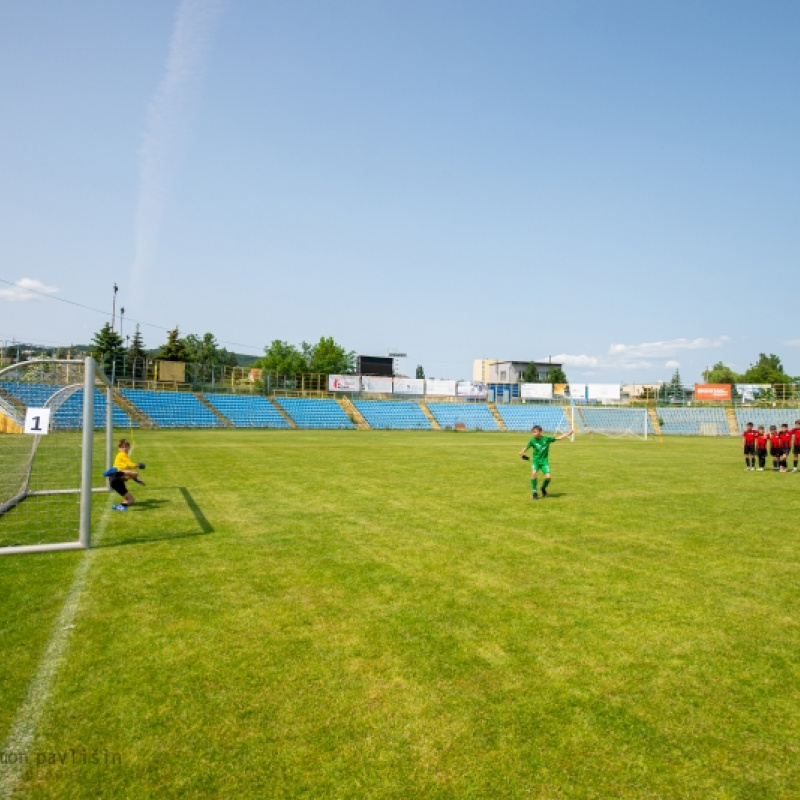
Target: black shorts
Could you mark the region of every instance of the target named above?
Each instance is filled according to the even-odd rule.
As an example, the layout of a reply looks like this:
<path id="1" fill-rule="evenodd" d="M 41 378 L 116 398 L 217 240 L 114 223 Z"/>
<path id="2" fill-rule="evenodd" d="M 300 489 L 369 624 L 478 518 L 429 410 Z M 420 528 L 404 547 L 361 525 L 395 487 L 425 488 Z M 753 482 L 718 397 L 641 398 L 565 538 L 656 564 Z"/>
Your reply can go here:
<path id="1" fill-rule="evenodd" d="M 744 447 L 744 455 L 754 455 L 755 453 L 755 445 L 751 445 L 745 444 Z"/>
<path id="2" fill-rule="evenodd" d="M 111 477 L 109 482 L 111 489 L 118 493 L 120 496 L 124 497 L 127 493 L 126 480 L 118 473 Z"/>
<path id="3" fill-rule="evenodd" d="M 794 445 L 794 449 L 793 451 L 796 456 L 800 455 L 800 444 L 796 444 Z"/>
<path id="4" fill-rule="evenodd" d="M 756 452 L 760 459 L 761 458 L 766 458 L 767 456 L 767 450 L 765 449 L 760 449 Z"/>
<path id="5" fill-rule="evenodd" d="M 771 454 L 773 458 L 785 458 L 788 452 L 788 448 L 772 448 Z"/>

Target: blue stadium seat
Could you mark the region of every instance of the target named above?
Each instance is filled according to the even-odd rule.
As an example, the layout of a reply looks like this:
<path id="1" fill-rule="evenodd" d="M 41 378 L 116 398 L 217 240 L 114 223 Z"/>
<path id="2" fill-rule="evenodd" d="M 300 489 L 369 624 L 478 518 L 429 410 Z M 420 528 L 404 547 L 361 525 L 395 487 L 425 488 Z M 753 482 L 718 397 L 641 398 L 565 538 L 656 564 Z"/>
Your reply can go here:
<path id="1" fill-rule="evenodd" d="M 214 407 L 237 427 L 252 428 L 290 428 L 289 424 L 285 419 L 265 397 L 257 395 L 234 395 L 206 394 L 205 396 Z"/>
<path id="2" fill-rule="evenodd" d="M 730 431 L 725 410 L 719 407 L 669 407 L 665 406 L 656 408 L 656 412 L 661 421 L 662 433 L 666 435 L 705 435 L 730 436 Z"/>
<path id="3" fill-rule="evenodd" d="M 736 408 L 735 413 L 738 428 L 740 433 L 744 430 L 747 422 L 752 422 L 756 428 L 763 425 L 767 432 L 772 424 L 778 428 L 785 423 L 792 429 L 796 420 L 800 419 L 800 409 L 796 408 L 781 409 L 773 408 Z"/>
<path id="4" fill-rule="evenodd" d="M 276 398 L 276 402 L 283 408 L 300 428 L 345 429 L 356 427 L 335 400 L 300 398 Z"/>
<path id="5" fill-rule="evenodd" d="M 487 405 L 482 404 L 458 403 L 428 403 L 428 407 L 435 418 L 442 428 L 453 428 L 459 423 L 463 424 L 467 430 L 477 430 L 498 431 L 498 426 Z"/>
<path id="6" fill-rule="evenodd" d="M 54 394 L 65 387 L 59 385 L 22 382 L 9 382 L 2 385 L 4 390 L 18 399 L 28 407 L 43 407 Z M 52 423 L 60 428 L 69 429 L 79 428 L 82 423 L 84 389 L 80 388 L 63 402 L 52 419 Z M 105 392 L 94 389 L 94 428 L 105 428 L 106 402 Z M 138 427 L 138 423 L 130 419 L 124 410 L 115 405 L 113 411 L 113 426 L 118 427 Z"/>
<path id="7" fill-rule="evenodd" d="M 121 393 L 147 415 L 160 427 L 167 428 L 213 428 L 224 427 L 223 423 L 204 405 L 193 394 L 182 392 L 161 392 L 137 389 L 124 389 Z"/>
<path id="8" fill-rule="evenodd" d="M 534 425 L 540 425 L 546 431 L 566 431 L 571 427 L 563 407 L 555 405 L 537 405 L 533 404 L 513 405 L 503 404 L 496 407 L 508 431 L 530 431 Z"/>
<path id="9" fill-rule="evenodd" d="M 385 401 L 354 401 L 354 405 L 362 414 L 372 429 L 409 429 L 432 430 L 432 425 L 417 403 L 413 402 Z"/>

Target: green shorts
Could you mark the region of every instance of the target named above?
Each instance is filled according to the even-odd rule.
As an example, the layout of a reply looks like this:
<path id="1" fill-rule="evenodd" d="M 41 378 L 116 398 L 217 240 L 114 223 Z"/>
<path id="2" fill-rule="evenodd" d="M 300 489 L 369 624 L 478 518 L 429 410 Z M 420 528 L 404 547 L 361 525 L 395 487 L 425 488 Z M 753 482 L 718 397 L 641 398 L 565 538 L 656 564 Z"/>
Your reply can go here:
<path id="1" fill-rule="evenodd" d="M 549 462 L 546 460 L 539 461 L 533 460 L 531 466 L 532 471 L 541 472 L 549 475 L 551 471 L 550 468 Z"/>

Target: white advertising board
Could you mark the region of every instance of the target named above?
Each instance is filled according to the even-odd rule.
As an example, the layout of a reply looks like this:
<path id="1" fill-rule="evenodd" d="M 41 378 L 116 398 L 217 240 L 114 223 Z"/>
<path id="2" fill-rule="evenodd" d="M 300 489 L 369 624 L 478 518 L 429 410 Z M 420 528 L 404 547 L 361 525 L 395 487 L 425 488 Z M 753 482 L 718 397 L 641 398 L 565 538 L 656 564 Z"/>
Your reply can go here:
<path id="1" fill-rule="evenodd" d="M 423 395 L 425 390 L 425 379 L 394 378 L 394 394 L 413 395 Z"/>
<path id="2" fill-rule="evenodd" d="M 579 384 L 569 383 L 569 395 L 571 399 L 587 399 L 587 388 L 586 384 Z"/>
<path id="3" fill-rule="evenodd" d="M 524 399 L 536 399 L 551 400 L 553 397 L 553 385 L 541 383 L 521 383 L 520 396 Z"/>
<path id="4" fill-rule="evenodd" d="M 482 383 L 465 381 L 459 381 L 457 385 L 457 396 L 462 397 L 467 397 L 483 399 L 487 397 L 488 392 L 486 384 Z"/>
<path id="5" fill-rule="evenodd" d="M 619 401 L 621 397 L 621 388 L 619 384 L 588 384 L 588 399 L 605 400 L 612 400 Z"/>
<path id="6" fill-rule="evenodd" d="M 360 392 L 360 376 L 352 375 L 329 375 L 328 386 L 328 390 L 332 392 L 337 392 L 341 391 L 348 392 Z"/>
<path id="7" fill-rule="evenodd" d="M 390 377 L 362 376 L 361 381 L 362 390 L 364 393 L 381 394 L 392 394 L 393 388 L 393 379 Z"/>
<path id="8" fill-rule="evenodd" d="M 433 396 L 456 396 L 457 392 L 457 381 L 453 380 L 431 379 L 426 379 L 426 395 Z"/>

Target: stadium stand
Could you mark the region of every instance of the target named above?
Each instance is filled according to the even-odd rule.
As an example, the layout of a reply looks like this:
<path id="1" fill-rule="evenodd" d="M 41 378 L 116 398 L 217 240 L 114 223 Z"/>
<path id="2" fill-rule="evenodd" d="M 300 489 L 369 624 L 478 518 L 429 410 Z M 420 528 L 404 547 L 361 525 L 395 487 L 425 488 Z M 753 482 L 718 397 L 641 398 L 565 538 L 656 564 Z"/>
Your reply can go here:
<path id="1" fill-rule="evenodd" d="M 658 407 L 657 412 L 658 416 L 662 421 L 662 434 L 667 435 L 696 435 L 729 436 L 730 430 L 724 408 L 719 407 L 697 408 L 682 408 Z"/>
<path id="2" fill-rule="evenodd" d="M 122 394 L 161 427 L 168 428 L 215 428 L 224 427 L 214 414 L 193 395 L 185 392 L 161 392 L 139 389 L 123 389 Z"/>
<path id="3" fill-rule="evenodd" d="M 800 409 L 796 408 L 777 409 L 773 408 L 737 408 L 735 412 L 737 424 L 740 433 L 744 430 L 746 423 L 751 422 L 757 427 L 763 425 L 767 431 L 772 424 L 779 428 L 785 422 L 792 429 L 796 420 L 800 419 Z"/>
<path id="4" fill-rule="evenodd" d="M 641 409 L 622 408 L 618 407 L 610 408 L 586 406 L 581 406 L 580 415 L 587 430 L 590 431 L 594 430 L 606 433 L 624 435 L 629 433 L 644 436 L 644 426 L 646 421 L 648 437 L 654 433 L 653 427 L 648 415 Z"/>
<path id="5" fill-rule="evenodd" d="M 507 429 L 515 431 L 530 431 L 534 425 L 541 425 L 545 431 L 565 431 L 569 429 L 570 425 L 563 407 L 559 406 L 539 405 L 498 405 L 497 409 Z"/>
<path id="6" fill-rule="evenodd" d="M 354 401 L 355 406 L 373 429 L 415 429 L 432 430 L 432 425 L 417 403 L 411 402 L 379 401 Z"/>
<path id="7" fill-rule="evenodd" d="M 335 400 L 299 398 L 276 398 L 276 402 L 284 409 L 295 422 L 299 428 L 324 428 L 328 429 L 343 428 L 351 429 L 355 427 L 352 422 Z"/>
<path id="8" fill-rule="evenodd" d="M 50 384 L 19 382 L 3 383 L 3 389 L 29 407 L 44 407 L 47 402 L 56 392 L 66 387 Z M 67 398 L 58 409 L 53 418 L 56 424 L 62 428 L 79 428 L 82 422 L 84 390 L 81 388 Z M 106 395 L 95 388 L 94 395 L 94 428 L 101 428 L 105 427 Z M 113 411 L 113 423 L 115 427 L 138 427 L 138 423 L 132 420 L 122 409 L 115 405 Z"/>
<path id="9" fill-rule="evenodd" d="M 257 395 L 233 395 L 205 394 L 206 399 L 226 418 L 232 422 L 235 427 L 254 428 L 290 428 L 289 424 L 265 397 Z"/>
<path id="10" fill-rule="evenodd" d="M 462 422 L 467 430 L 480 430 L 495 431 L 499 430 L 496 422 L 487 406 L 482 404 L 434 403 L 428 402 L 428 407 L 441 427 L 446 428 L 453 427 Z"/>

